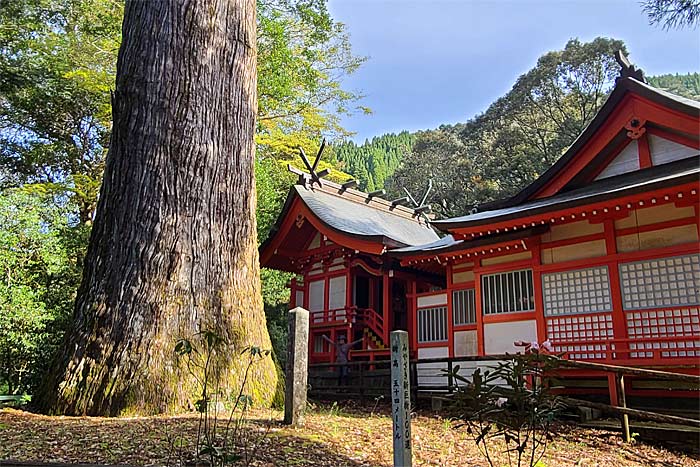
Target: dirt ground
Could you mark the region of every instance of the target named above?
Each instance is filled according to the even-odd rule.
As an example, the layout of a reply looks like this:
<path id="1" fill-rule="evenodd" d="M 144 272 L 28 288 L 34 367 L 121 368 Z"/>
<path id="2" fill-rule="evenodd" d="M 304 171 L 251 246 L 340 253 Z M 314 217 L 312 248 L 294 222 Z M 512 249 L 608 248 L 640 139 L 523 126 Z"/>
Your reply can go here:
<path id="1" fill-rule="evenodd" d="M 198 418 L 196 414 L 170 417 L 114 418 L 71 417 L 47 417 L 12 409 L 2 409 L 0 413 L 0 459 L 58 462 L 145 465 L 178 465 L 192 453 L 197 433 Z M 250 422 L 241 430 L 241 454 L 251 459 L 250 466 L 330 466 L 335 467 L 392 466 L 392 439 L 391 420 L 385 409 L 376 413 L 369 408 L 359 409 L 350 407 L 322 406 L 309 411 L 303 428 L 289 428 L 281 424 L 282 412 L 274 410 L 250 412 Z M 700 458 L 641 442 L 626 444 L 621 441 L 619 433 L 563 425 L 555 439 L 551 442 L 541 466 L 614 467 L 641 466 L 666 467 L 700 467 Z M 414 466 L 483 466 L 487 464 L 470 437 L 463 428 L 455 428 L 450 421 L 431 414 L 418 414 L 412 424 Z M 509 466 L 506 455 L 493 452 L 494 466 Z M 503 446 L 494 445 L 492 452 Z"/>

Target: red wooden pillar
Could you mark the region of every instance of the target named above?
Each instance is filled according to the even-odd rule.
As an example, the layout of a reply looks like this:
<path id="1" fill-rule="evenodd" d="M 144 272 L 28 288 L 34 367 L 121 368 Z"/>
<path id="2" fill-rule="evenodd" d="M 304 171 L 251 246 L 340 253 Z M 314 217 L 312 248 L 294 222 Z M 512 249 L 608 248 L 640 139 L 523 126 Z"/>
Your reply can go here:
<path id="1" fill-rule="evenodd" d="M 410 340 L 413 350 L 417 352 L 417 308 L 416 304 L 417 284 L 415 280 L 411 280 L 409 284 L 409 293 L 407 302 L 408 324 Z"/>
<path id="2" fill-rule="evenodd" d="M 652 162 L 648 136 L 645 132 L 638 140 L 638 153 L 640 169 L 648 168 L 652 166 Z"/>
<path id="3" fill-rule="evenodd" d="M 621 287 L 618 267 L 619 263 L 616 259 L 607 263 L 610 281 L 612 308 L 612 319 L 614 339 L 626 339 L 628 336 L 625 316 L 623 308 Z M 609 258 L 615 256 L 617 252 L 614 219 L 606 219 L 604 223 L 606 247 L 606 252 Z M 625 351 L 628 346 L 625 344 L 617 344 L 619 350 Z M 627 353 L 618 354 L 616 358 L 629 358 Z M 611 383 L 615 385 L 614 374 Z M 612 359 L 612 354 L 607 357 Z"/>
<path id="4" fill-rule="evenodd" d="M 324 311 L 323 310 L 324 321 L 329 322 L 329 290 L 330 282 L 328 277 L 325 273 L 328 271 L 324 268 L 324 275 L 322 279 L 320 279 L 324 281 L 324 294 L 323 303 L 324 303 L 323 307 Z"/>
<path id="5" fill-rule="evenodd" d="M 390 313 L 389 309 L 390 305 L 390 288 L 389 271 L 384 270 L 382 275 L 383 287 L 383 295 L 382 299 L 383 307 L 382 311 L 384 328 L 384 334 L 383 338 L 385 345 L 389 345 L 389 334 L 391 326 L 390 317 Z"/>
<path id="6" fill-rule="evenodd" d="M 535 300 L 535 313 L 537 333 L 537 339 L 539 343 L 543 342 L 547 339 L 546 320 L 544 313 L 544 309 L 541 270 L 541 246 L 538 240 L 538 242 L 532 246 L 533 287 L 533 291 Z"/>
<path id="7" fill-rule="evenodd" d="M 477 342 L 477 347 L 478 355 L 481 356 L 485 355 L 484 334 L 484 328 L 482 308 L 482 290 L 480 266 L 480 260 L 475 259 L 474 264 L 475 288 L 475 302 L 476 320 Z"/>
<path id="8" fill-rule="evenodd" d="M 349 338 L 348 343 L 354 340 L 353 332 L 354 326 L 354 311 L 351 307 L 353 306 L 353 297 L 352 293 L 353 287 L 353 278 L 351 272 L 351 268 L 348 267 L 346 261 L 346 287 L 345 310 L 345 320 L 348 326 L 348 336 Z M 363 340 L 363 351 L 366 347 L 365 343 Z"/>
<path id="9" fill-rule="evenodd" d="M 296 305 L 296 301 L 297 283 L 296 278 L 292 278 L 290 282 L 290 293 L 289 308 L 290 310 L 299 305 L 297 303 Z"/>
<path id="10" fill-rule="evenodd" d="M 446 266 L 447 290 L 446 289 L 447 297 L 447 327 L 448 349 L 448 357 L 454 357 L 454 343 L 453 314 L 452 291 L 453 287 L 452 276 L 452 265 L 451 263 Z"/>

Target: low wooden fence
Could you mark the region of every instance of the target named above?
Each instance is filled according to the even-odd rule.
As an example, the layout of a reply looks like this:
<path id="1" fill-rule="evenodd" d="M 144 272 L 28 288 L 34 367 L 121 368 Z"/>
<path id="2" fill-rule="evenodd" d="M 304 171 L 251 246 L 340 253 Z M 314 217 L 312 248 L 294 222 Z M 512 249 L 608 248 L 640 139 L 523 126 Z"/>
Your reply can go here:
<path id="1" fill-rule="evenodd" d="M 309 392 L 312 397 L 319 397 L 339 395 L 343 397 L 355 397 L 370 398 L 380 396 L 389 396 L 390 390 L 390 360 L 377 360 L 373 361 L 356 361 L 345 364 L 331 363 L 309 364 Z M 450 373 L 459 364 L 459 374 L 469 378 L 476 368 L 487 368 L 512 357 L 505 355 L 490 356 L 442 358 L 437 358 L 414 360 L 410 362 L 410 368 L 411 388 L 414 393 L 414 397 L 442 393 L 450 394 L 454 391 L 455 384 Z M 348 367 L 348 377 L 341 378 L 341 367 Z M 446 374 L 443 370 L 448 370 Z"/>
<path id="2" fill-rule="evenodd" d="M 673 416 L 661 413 L 628 408 L 625 387 L 627 377 L 631 377 L 680 383 L 684 383 L 686 391 L 700 391 L 700 375 L 666 371 L 654 369 L 622 366 L 562 359 L 552 356 L 556 361 L 559 370 L 566 372 L 573 370 L 584 371 L 587 375 L 595 374 L 608 380 L 609 404 L 565 397 L 565 401 L 571 406 L 587 407 L 620 417 L 625 439 L 630 440 L 628 417 L 644 420 L 685 425 L 700 428 L 700 420 Z M 377 360 L 372 362 L 362 361 L 350 362 L 344 365 L 329 363 L 309 365 L 309 388 L 310 396 L 316 398 L 360 398 L 369 399 L 390 396 L 390 360 Z M 456 384 L 450 373 L 459 365 L 459 375 L 470 378 L 476 368 L 488 369 L 500 361 L 511 360 L 513 355 L 495 355 L 491 356 L 480 356 L 422 359 L 411 361 L 410 366 L 411 387 L 413 400 L 438 396 L 449 397 L 455 389 Z M 698 365 L 673 369 L 698 372 Z M 340 366 L 346 366 L 349 370 L 347 376 L 340 378 Z"/>

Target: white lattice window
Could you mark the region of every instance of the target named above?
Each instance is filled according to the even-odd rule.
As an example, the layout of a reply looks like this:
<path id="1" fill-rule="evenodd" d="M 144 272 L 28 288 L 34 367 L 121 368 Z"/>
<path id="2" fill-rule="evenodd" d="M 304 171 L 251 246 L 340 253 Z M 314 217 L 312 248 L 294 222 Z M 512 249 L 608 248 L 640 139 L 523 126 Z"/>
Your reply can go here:
<path id="1" fill-rule="evenodd" d="M 438 307 L 419 309 L 417 310 L 418 332 L 418 342 L 422 343 L 433 342 L 440 342 L 447 341 L 447 307 Z"/>
<path id="2" fill-rule="evenodd" d="M 659 337 L 700 335 L 700 315 L 698 307 L 688 309 L 665 310 L 653 311 L 639 311 L 626 313 L 628 332 L 631 338 L 646 338 Z"/>
<path id="3" fill-rule="evenodd" d="M 607 265 L 598 267 L 546 274 L 542 274 L 542 282 L 544 306 L 545 316 L 566 315 L 570 314 L 603 312 L 612 310 L 611 292 Z"/>
<path id="4" fill-rule="evenodd" d="M 472 324 L 476 323 L 475 289 L 466 289 L 453 291 L 452 299 L 453 325 L 459 325 Z"/>
<path id="5" fill-rule="evenodd" d="M 484 275 L 481 280 L 482 290 L 482 307 L 484 314 L 495 314 L 528 311 L 532 311 L 535 309 L 533 285 L 533 271 L 531 269 L 494 274 Z"/>
<path id="6" fill-rule="evenodd" d="M 556 352 L 570 352 L 569 356 L 573 358 L 588 359 L 602 359 L 607 355 L 603 352 L 607 349 L 607 341 L 613 338 L 613 327 L 611 313 L 547 318 L 547 336 L 552 342 Z"/>
<path id="7" fill-rule="evenodd" d="M 626 263 L 620 264 L 620 275 L 624 310 L 633 310 L 684 305 L 700 305 L 700 254 L 687 255 Z"/>
<path id="8" fill-rule="evenodd" d="M 644 351 L 631 353 L 631 358 L 652 358 L 654 350 L 660 350 L 661 357 L 700 357 L 700 309 L 694 306 L 693 308 L 666 310 L 646 310 L 627 312 L 626 318 L 629 337 L 641 341 L 630 343 L 630 349 Z M 690 339 L 678 339 L 686 336 Z"/>

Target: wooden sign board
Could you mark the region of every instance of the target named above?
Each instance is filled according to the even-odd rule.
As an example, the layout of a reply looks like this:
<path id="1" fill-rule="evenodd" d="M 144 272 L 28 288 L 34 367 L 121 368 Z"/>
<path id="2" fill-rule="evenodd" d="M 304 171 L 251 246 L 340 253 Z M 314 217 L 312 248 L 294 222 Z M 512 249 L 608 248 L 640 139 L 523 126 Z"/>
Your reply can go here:
<path id="1" fill-rule="evenodd" d="M 393 331 L 390 338 L 391 354 L 391 389 L 392 407 L 394 467 L 412 467 L 411 421 L 410 381 L 409 360 L 408 333 L 404 331 Z"/>

